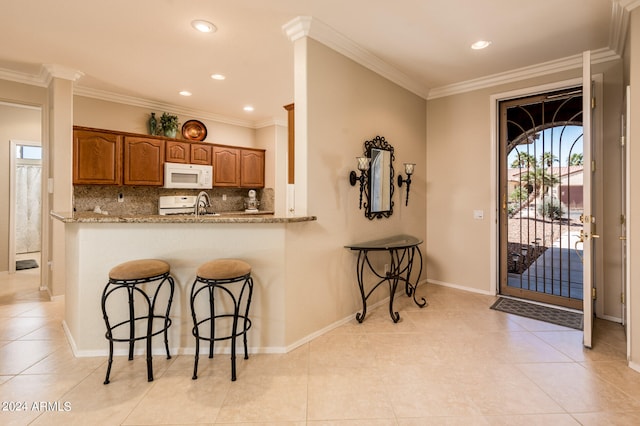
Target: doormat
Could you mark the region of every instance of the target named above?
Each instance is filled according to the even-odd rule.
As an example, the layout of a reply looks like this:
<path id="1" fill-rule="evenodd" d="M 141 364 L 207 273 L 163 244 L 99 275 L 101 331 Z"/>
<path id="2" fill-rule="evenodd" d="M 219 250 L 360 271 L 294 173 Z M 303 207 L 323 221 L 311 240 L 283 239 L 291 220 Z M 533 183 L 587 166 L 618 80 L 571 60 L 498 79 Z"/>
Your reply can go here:
<path id="1" fill-rule="evenodd" d="M 534 319 L 559 325 L 579 330 L 583 330 L 583 314 L 549 307 L 512 299 L 504 298 L 499 298 L 491 307 L 491 309 L 513 314 Z"/>
<path id="2" fill-rule="evenodd" d="M 16 261 L 16 270 L 23 270 L 27 269 L 38 268 L 38 263 L 33 259 L 28 259 L 26 260 L 20 260 Z"/>

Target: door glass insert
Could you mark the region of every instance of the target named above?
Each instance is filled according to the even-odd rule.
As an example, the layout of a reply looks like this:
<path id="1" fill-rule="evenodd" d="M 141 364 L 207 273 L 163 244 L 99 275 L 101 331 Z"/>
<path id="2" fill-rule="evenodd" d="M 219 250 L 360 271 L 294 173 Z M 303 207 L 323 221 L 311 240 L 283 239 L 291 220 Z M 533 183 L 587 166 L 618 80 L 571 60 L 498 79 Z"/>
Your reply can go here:
<path id="1" fill-rule="evenodd" d="M 500 106 L 500 173 L 501 177 L 500 194 L 502 202 L 500 234 L 500 293 L 578 309 L 582 308 L 583 288 L 582 246 L 581 237 L 583 206 L 583 174 L 584 170 L 582 118 L 582 88 L 572 88 L 561 91 L 502 102 Z"/>

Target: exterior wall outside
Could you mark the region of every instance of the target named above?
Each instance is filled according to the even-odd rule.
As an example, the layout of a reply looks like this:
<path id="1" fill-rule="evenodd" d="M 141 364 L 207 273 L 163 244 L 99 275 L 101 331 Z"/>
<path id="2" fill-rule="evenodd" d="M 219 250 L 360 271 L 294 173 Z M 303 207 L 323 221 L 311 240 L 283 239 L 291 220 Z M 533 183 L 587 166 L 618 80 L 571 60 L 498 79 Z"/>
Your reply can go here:
<path id="1" fill-rule="evenodd" d="M 342 247 L 346 244 L 405 233 L 425 239 L 427 217 L 425 213 L 426 139 L 426 101 L 312 39 L 303 38 L 294 42 L 297 79 L 302 74 L 302 82 L 296 80 L 296 199 L 301 184 L 306 192 L 308 213 L 318 217 L 317 221 L 287 230 L 286 252 L 287 278 L 297 280 L 296 285 L 286 285 L 287 328 L 286 340 L 289 345 L 340 320 L 347 318 L 362 307 L 356 279 L 356 254 Z M 351 187 L 348 180 L 349 172 L 356 169 L 356 157 L 362 155 L 364 142 L 377 136 L 383 136 L 395 148 L 394 174 L 405 174 L 401 163 L 410 161 L 417 163 L 412 180 L 409 205 L 405 206 L 406 185 L 399 189 L 395 183 L 393 214 L 390 218 L 370 220 L 364 217 L 364 211 L 358 208 L 359 186 Z M 372 297 L 371 304 L 388 296 L 382 287 Z M 298 180 L 299 170 L 306 170 L 308 180 Z M 379 257 L 378 262 L 388 261 L 387 257 Z"/>

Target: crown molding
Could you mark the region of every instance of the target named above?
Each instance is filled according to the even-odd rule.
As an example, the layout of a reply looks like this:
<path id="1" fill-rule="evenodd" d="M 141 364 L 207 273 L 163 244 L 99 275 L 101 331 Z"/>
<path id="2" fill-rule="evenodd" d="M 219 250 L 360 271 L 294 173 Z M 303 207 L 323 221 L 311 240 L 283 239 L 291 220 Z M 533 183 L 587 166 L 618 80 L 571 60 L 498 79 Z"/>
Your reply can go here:
<path id="1" fill-rule="evenodd" d="M 340 33 L 316 18 L 309 16 L 299 16 L 282 26 L 283 30 L 292 43 L 306 36 L 315 40 L 334 50 L 361 65 L 382 76 L 409 91 L 425 99 L 428 92 L 426 88 L 414 81 L 406 75 L 365 49 L 361 47 Z"/>
<path id="2" fill-rule="evenodd" d="M 630 12 L 631 11 L 637 7 L 640 6 L 640 0 L 616 0 L 615 3 L 617 3 L 622 7 L 628 11 Z"/>
<path id="3" fill-rule="evenodd" d="M 253 129 L 259 129 L 274 126 L 288 127 L 288 124 L 286 120 L 270 119 L 266 119 L 268 120 L 262 120 L 254 123 Z"/>
<path id="4" fill-rule="evenodd" d="M 0 79 L 18 83 L 41 87 L 47 87 L 46 80 L 46 71 L 42 68 L 40 74 L 32 74 L 1 68 L 0 69 Z"/>
<path id="5" fill-rule="evenodd" d="M 629 10 L 622 5 L 619 1 L 614 1 L 612 4 L 612 11 L 610 24 L 609 43 L 609 48 L 618 54 L 622 56 L 625 46 L 626 38 L 628 30 L 629 18 L 630 14 Z M 639 4 L 640 0 L 637 0 Z"/>
<path id="6" fill-rule="evenodd" d="M 75 82 L 85 74 L 80 71 L 66 67 L 56 64 L 44 64 L 42 68 L 41 74 L 44 74 L 44 78 L 46 86 L 48 86 L 52 79 L 56 78 L 68 80 Z"/>
<path id="7" fill-rule="evenodd" d="M 582 67 L 582 53 L 568 57 L 517 69 L 480 78 L 431 89 L 427 98 L 429 100 L 463 93 L 504 84 L 556 73 L 573 69 L 577 69 Z M 607 48 L 592 51 L 592 64 L 598 64 L 622 58 L 619 54 Z"/>
<path id="8" fill-rule="evenodd" d="M 311 16 L 298 16 L 292 20 L 282 26 L 284 32 L 291 42 L 294 42 L 299 39 L 303 37 L 308 36 L 310 31 L 311 23 L 313 19 Z"/>
<path id="9" fill-rule="evenodd" d="M 288 126 L 281 120 L 265 120 L 258 122 L 234 119 L 207 112 L 178 106 L 120 94 L 82 86 L 75 84 L 74 89 L 74 95 L 128 105 L 152 109 L 170 110 L 178 114 L 193 116 L 222 123 L 255 129 L 276 125 Z M 84 74 L 78 71 L 63 67 L 50 65 L 45 65 L 41 69 L 39 74 L 32 74 L 0 68 L 0 80 L 3 80 L 45 88 L 49 86 L 52 78 L 63 78 L 69 80 L 76 81 Z"/>

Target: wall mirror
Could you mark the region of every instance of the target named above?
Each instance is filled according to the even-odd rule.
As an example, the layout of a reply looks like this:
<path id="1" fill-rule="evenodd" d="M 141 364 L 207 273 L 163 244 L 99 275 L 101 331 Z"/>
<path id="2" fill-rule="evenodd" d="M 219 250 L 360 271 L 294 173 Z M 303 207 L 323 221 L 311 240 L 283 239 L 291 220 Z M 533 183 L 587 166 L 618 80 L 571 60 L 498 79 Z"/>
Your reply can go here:
<path id="1" fill-rule="evenodd" d="M 365 187 L 366 200 L 364 205 L 365 209 L 365 216 L 370 220 L 375 218 L 390 217 L 393 212 L 394 174 L 393 164 L 394 158 L 394 148 L 383 137 L 377 136 L 372 140 L 366 141 L 364 145 L 365 150 L 364 155 L 370 159 L 370 163 L 368 184 Z"/>

